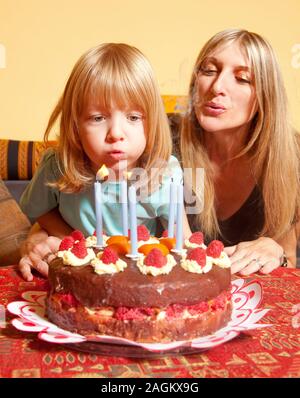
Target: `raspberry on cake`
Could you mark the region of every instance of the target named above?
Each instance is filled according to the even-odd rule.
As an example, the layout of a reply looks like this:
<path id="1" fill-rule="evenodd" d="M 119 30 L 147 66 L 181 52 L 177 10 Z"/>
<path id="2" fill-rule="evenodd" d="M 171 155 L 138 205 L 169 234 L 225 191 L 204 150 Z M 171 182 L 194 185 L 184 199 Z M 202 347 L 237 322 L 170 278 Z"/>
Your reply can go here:
<path id="1" fill-rule="evenodd" d="M 50 289 L 47 299 L 47 312 L 49 320 L 67 330 L 88 336 L 102 334 L 125 338 L 140 342 L 166 342 L 191 339 L 212 333 L 226 325 L 231 317 L 232 308 L 230 291 L 231 287 L 230 262 L 220 243 L 214 241 L 206 248 L 201 246 L 201 234 L 199 233 L 190 238 L 197 244 L 197 248 L 188 248 L 179 253 L 171 252 L 163 243 L 150 244 L 144 240 L 140 241 L 144 254 L 137 260 L 126 257 L 120 249 L 129 242 L 126 237 L 110 237 L 110 244 L 103 249 L 84 247 L 85 239 L 75 239 L 81 235 L 66 237 L 61 243 L 61 250 L 49 266 L 49 277 Z M 86 262 L 86 257 L 79 259 L 92 250 L 92 258 Z M 142 237 L 147 238 L 145 229 L 141 228 Z M 78 261 L 84 261 L 80 267 Z"/>
<path id="2" fill-rule="evenodd" d="M 64 251 L 72 248 L 75 242 L 74 243 L 74 238 L 71 236 L 66 236 L 61 242 L 59 247 L 59 251 Z"/>
<path id="3" fill-rule="evenodd" d="M 118 254 L 111 247 L 107 246 L 103 251 L 98 253 L 95 259 L 92 260 L 91 264 L 94 268 L 95 272 L 100 275 L 105 274 L 112 274 L 124 271 L 127 266 L 126 262 L 119 258 Z"/>
<path id="4" fill-rule="evenodd" d="M 77 257 L 81 259 L 83 259 L 88 255 L 87 250 L 84 239 L 79 241 L 75 241 L 75 242 L 72 248 L 71 247 L 71 252 Z"/>
<path id="5" fill-rule="evenodd" d="M 194 248 L 201 247 L 205 249 L 206 247 L 204 243 L 204 237 L 202 232 L 199 231 L 194 233 L 189 237 L 190 238 L 185 240 L 185 246 L 188 248 Z"/>
<path id="6" fill-rule="evenodd" d="M 181 265 L 186 271 L 200 274 L 203 273 L 208 273 L 212 268 L 212 262 L 209 257 L 206 256 L 206 250 L 200 247 L 196 247 L 196 248 L 189 250 L 186 257 L 181 260 Z"/>
<path id="7" fill-rule="evenodd" d="M 71 234 L 71 237 L 75 240 L 73 241 L 77 241 L 84 240 L 85 238 L 82 232 L 78 230 L 74 230 Z"/>
<path id="8" fill-rule="evenodd" d="M 136 265 L 139 268 L 140 272 L 146 275 L 149 274 L 153 276 L 156 276 L 170 273 L 171 269 L 177 264 L 173 256 L 169 254 L 165 256 L 160 249 L 156 248 L 152 248 L 146 256 L 143 256 L 138 259 Z"/>
<path id="9" fill-rule="evenodd" d="M 159 243 L 159 241 L 156 237 L 152 237 L 147 227 L 143 225 L 139 225 L 138 227 L 137 225 L 137 234 L 138 244 L 138 248 L 143 245 L 146 244 L 154 244 Z M 129 240 L 130 238 L 130 229 L 128 232 Z"/>
<path id="10" fill-rule="evenodd" d="M 212 240 L 214 241 L 210 242 L 206 250 L 208 256 L 215 258 L 218 258 L 223 250 L 224 248 L 224 246 L 222 242 L 217 240 Z"/>
<path id="11" fill-rule="evenodd" d="M 66 237 L 61 241 L 57 255 L 60 258 L 62 258 L 64 264 L 74 266 L 81 266 L 87 264 L 94 258 L 95 258 L 95 254 L 93 250 L 87 247 L 85 239 L 80 231 L 73 231 L 71 235 Z"/>

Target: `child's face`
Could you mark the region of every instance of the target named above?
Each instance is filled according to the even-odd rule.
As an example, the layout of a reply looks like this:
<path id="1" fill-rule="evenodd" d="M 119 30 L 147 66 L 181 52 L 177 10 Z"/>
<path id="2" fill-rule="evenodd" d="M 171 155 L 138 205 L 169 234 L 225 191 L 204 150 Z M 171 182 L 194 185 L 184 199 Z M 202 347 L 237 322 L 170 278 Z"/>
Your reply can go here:
<path id="1" fill-rule="evenodd" d="M 126 170 L 130 170 L 136 166 L 138 160 L 144 152 L 146 146 L 145 123 L 144 116 L 140 111 L 133 109 L 121 110 L 114 107 L 111 109 L 102 109 L 98 106 L 94 104 L 89 104 L 84 110 L 80 118 L 79 125 L 79 134 L 83 148 L 90 161 L 95 172 L 104 164 L 109 168 L 113 170 L 117 178 Z"/>
<path id="2" fill-rule="evenodd" d="M 203 129 L 208 132 L 215 132 L 238 129 L 243 126 L 247 127 L 252 119 L 256 111 L 256 95 L 249 61 L 242 51 L 238 43 L 234 43 L 225 47 L 215 50 L 204 62 L 198 74 L 196 83 L 197 93 L 194 99 L 195 112 L 198 120 Z"/>

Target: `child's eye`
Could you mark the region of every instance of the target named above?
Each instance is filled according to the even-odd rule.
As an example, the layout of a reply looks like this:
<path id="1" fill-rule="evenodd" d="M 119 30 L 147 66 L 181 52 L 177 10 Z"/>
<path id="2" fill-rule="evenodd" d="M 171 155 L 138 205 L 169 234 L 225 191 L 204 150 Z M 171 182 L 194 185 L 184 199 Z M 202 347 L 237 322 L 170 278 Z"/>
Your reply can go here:
<path id="1" fill-rule="evenodd" d="M 139 114 L 129 114 L 127 117 L 129 121 L 133 122 L 140 121 L 143 119 L 143 116 Z"/>
<path id="2" fill-rule="evenodd" d="M 101 122 L 105 120 L 105 116 L 101 115 L 93 115 L 92 117 L 91 115 L 91 120 L 97 122 Z"/>

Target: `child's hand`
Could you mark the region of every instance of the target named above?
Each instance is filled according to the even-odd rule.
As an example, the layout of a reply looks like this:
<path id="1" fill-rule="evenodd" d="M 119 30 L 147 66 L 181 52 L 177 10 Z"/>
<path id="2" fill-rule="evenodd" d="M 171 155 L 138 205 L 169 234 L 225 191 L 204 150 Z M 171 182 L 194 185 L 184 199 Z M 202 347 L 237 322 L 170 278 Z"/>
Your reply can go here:
<path id="1" fill-rule="evenodd" d="M 20 261 L 18 267 L 23 277 L 26 281 L 30 281 L 34 278 L 31 272 L 31 267 L 39 272 L 44 276 L 48 276 L 48 265 L 53 258 L 55 257 L 55 253 L 57 253 L 61 240 L 59 238 L 52 236 L 47 236 L 42 240 L 34 241 L 34 235 L 32 235 L 27 241 L 23 250 L 23 256 Z"/>

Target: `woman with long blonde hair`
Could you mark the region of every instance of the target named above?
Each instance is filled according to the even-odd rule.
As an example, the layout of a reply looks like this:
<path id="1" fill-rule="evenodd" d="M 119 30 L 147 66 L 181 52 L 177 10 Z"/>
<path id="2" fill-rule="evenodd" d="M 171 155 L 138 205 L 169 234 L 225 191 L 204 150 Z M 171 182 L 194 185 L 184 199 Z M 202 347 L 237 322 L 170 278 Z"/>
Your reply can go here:
<path id="1" fill-rule="evenodd" d="M 295 266 L 297 237 L 296 232 L 300 197 L 299 192 L 299 150 L 297 133 L 292 129 L 288 115 L 286 94 L 281 74 L 272 48 L 268 42 L 258 34 L 239 29 L 228 29 L 213 36 L 203 47 L 196 61 L 190 84 L 188 109 L 184 116 L 181 130 L 180 145 L 183 167 L 192 169 L 203 168 L 205 172 L 203 211 L 195 217 L 190 217 L 192 230 L 202 229 L 209 239 L 217 237 L 225 242 L 227 254 L 231 257 L 233 273 L 238 272 L 245 275 L 258 271 L 268 273 L 281 265 Z M 192 184 L 197 195 L 196 180 L 194 176 Z"/>
<path id="2" fill-rule="evenodd" d="M 166 228 L 168 219 L 168 206 L 170 178 L 183 178 L 178 160 L 171 155 L 171 135 L 156 81 L 150 64 L 143 54 L 134 47 L 124 44 L 109 43 L 98 46 L 85 53 L 76 63 L 68 80 L 62 96 L 51 115 L 45 134 L 46 141 L 56 121 L 60 121 L 60 128 L 57 148 L 46 153 L 37 171 L 21 199 L 21 207 L 29 217 L 37 220 L 43 232 L 37 232 L 25 256 L 21 259 L 19 267 L 25 279 L 32 280 L 31 267 L 39 270 L 42 274 L 47 275 L 49 254 L 57 252 L 61 238 L 75 230 L 79 230 L 86 236 L 92 235 L 96 227 L 96 221 L 94 205 L 94 184 L 97 171 L 104 163 L 109 170 L 108 181 L 102 184 L 102 203 L 103 229 L 107 235 L 121 235 L 123 231 L 121 212 L 121 181 L 124 177 L 124 172 L 136 172 L 131 178 L 139 189 L 140 200 L 137 205 L 137 222 L 146 226 L 151 234 L 155 234 L 158 218 Z M 189 230 L 186 222 L 187 234 Z"/>

